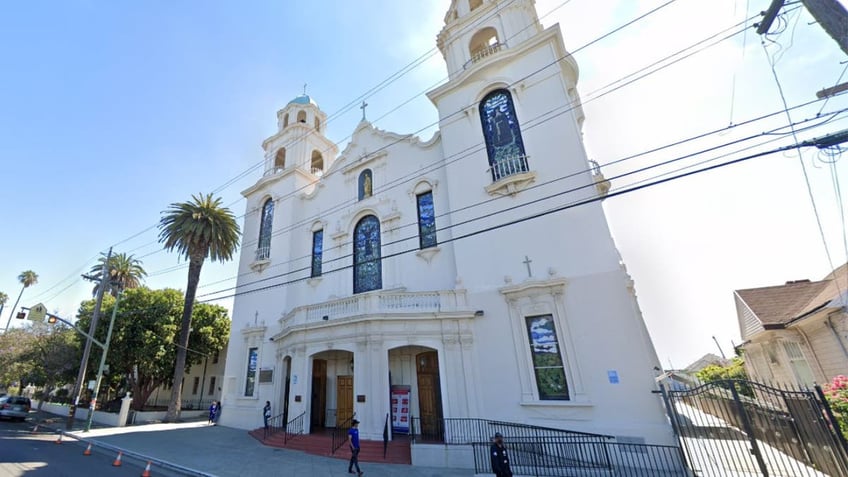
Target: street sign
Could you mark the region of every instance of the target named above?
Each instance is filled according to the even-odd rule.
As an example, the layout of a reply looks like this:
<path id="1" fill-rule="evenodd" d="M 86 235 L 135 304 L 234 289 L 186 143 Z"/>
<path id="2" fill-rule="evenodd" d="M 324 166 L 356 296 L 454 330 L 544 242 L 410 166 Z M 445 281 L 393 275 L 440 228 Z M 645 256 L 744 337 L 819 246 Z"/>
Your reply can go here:
<path id="1" fill-rule="evenodd" d="M 30 308 L 29 313 L 29 320 L 35 322 L 43 322 L 44 319 L 47 313 L 46 307 L 41 303 L 40 303 Z"/>

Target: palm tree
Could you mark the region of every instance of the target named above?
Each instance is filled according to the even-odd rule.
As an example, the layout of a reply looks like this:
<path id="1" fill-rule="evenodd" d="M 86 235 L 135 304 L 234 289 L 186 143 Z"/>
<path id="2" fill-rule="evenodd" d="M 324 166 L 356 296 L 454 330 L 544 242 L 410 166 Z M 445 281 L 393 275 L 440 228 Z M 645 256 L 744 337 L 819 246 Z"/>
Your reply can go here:
<path id="1" fill-rule="evenodd" d="M 0 316 L 1 316 L 6 303 L 8 302 L 8 298 L 9 298 L 7 294 L 3 292 L 0 292 Z"/>
<path id="2" fill-rule="evenodd" d="M 109 259 L 109 267 L 107 267 L 107 257 L 103 256 L 99 259 L 99 263 L 92 267 L 90 273 L 99 280 L 101 279 L 103 270 L 108 268 L 110 271 L 110 278 L 108 287 L 106 291 L 110 292 L 115 298 L 119 291 L 139 287 L 143 278 L 148 274 L 141 265 L 141 261 L 125 253 L 120 253 L 111 256 Z M 91 293 L 96 294 L 99 285 L 96 285 Z"/>
<path id="3" fill-rule="evenodd" d="M 188 202 L 171 204 L 168 210 L 164 211 L 159 224 L 159 240 L 169 252 L 176 249 L 179 254 L 189 260 L 189 270 L 174 375 L 171 398 L 165 420 L 173 422 L 180 417 L 182 382 L 184 374 L 192 311 L 202 266 L 207 257 L 214 261 L 226 261 L 231 260 L 238 246 L 240 230 L 233 214 L 228 208 L 221 206 L 221 198 L 214 198 L 212 194 L 200 194 Z"/>
<path id="4" fill-rule="evenodd" d="M 15 304 L 12 308 L 11 312 L 8 319 L 4 332 L 8 330 L 12 317 L 14 314 L 23 293 L 25 289 L 37 283 L 38 281 L 38 275 L 34 271 L 28 270 L 21 273 L 18 277 L 19 282 L 23 285 Z"/>

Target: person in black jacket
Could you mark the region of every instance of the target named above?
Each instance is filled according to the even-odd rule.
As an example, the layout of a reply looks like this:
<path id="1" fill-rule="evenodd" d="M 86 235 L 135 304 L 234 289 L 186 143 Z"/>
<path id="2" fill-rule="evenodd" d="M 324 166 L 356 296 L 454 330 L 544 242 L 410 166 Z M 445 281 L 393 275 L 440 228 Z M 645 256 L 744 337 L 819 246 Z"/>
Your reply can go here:
<path id="1" fill-rule="evenodd" d="M 513 474 L 510 468 L 509 458 L 503 443 L 503 436 L 499 431 L 494 435 L 494 440 L 490 449 L 492 470 L 496 477 L 512 477 Z"/>

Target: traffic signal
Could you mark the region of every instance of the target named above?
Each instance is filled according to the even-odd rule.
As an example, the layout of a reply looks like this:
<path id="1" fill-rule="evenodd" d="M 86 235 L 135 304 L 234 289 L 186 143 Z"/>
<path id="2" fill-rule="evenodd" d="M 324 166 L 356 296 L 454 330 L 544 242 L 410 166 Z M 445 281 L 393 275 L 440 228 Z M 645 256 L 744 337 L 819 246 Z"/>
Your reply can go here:
<path id="1" fill-rule="evenodd" d="M 56 316 L 52 315 L 48 315 L 48 316 L 47 320 L 48 324 L 54 324 L 58 321 L 57 320 Z"/>

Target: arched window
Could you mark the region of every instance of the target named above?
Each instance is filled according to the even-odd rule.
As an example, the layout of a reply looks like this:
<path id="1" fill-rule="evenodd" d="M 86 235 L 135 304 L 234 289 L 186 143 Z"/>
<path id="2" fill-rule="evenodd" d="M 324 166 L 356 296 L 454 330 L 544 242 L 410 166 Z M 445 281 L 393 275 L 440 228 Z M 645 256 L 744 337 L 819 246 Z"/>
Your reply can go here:
<path id="1" fill-rule="evenodd" d="M 289 119 L 289 115 L 287 112 L 284 116 L 283 121 L 283 128 L 287 127 L 288 125 Z"/>
<path id="2" fill-rule="evenodd" d="M 302 110 L 298 112 L 297 117 L 297 122 L 302 123 L 306 123 L 306 112 Z"/>
<path id="3" fill-rule="evenodd" d="M 364 169 L 360 174 L 358 180 L 358 200 L 362 200 L 366 198 L 371 197 L 373 193 L 373 182 L 372 171 L 369 169 Z"/>
<path id="4" fill-rule="evenodd" d="M 380 223 L 377 217 L 370 215 L 361 219 L 354 228 L 354 248 L 353 253 L 354 275 L 353 279 L 354 285 L 354 293 L 365 292 L 382 288 Z"/>
<path id="5" fill-rule="evenodd" d="M 261 215 L 258 242 L 258 246 L 256 252 L 256 260 L 261 260 L 268 259 L 270 255 L 270 251 L 271 237 L 273 225 L 274 203 L 273 199 L 268 198 L 263 205 Z"/>
<path id="6" fill-rule="evenodd" d="M 519 124 L 510 93 L 504 89 L 498 89 L 485 96 L 479 106 L 480 117 L 487 150 L 488 158 L 494 182 L 510 175 L 525 172 L 529 170 Z"/>
<path id="7" fill-rule="evenodd" d="M 482 0 L 469 0 L 470 11 L 471 10 L 472 11 L 481 6 L 483 2 Z"/>
<path id="8" fill-rule="evenodd" d="M 320 120 L 317 116 L 314 121 L 314 125 L 316 130 L 320 130 Z"/>
<path id="9" fill-rule="evenodd" d="M 281 169 L 285 168 L 286 150 L 285 148 L 281 148 L 276 152 L 274 164 L 275 169 Z"/>
<path id="10" fill-rule="evenodd" d="M 469 45 L 470 53 L 472 62 L 476 62 L 500 50 L 501 45 L 499 41 L 496 28 L 490 27 L 486 27 L 475 33 L 472 38 Z"/>
<path id="11" fill-rule="evenodd" d="M 319 175 L 323 172 L 324 168 L 323 157 L 321 153 L 317 150 L 313 150 L 311 157 L 311 172 L 314 174 Z"/>

